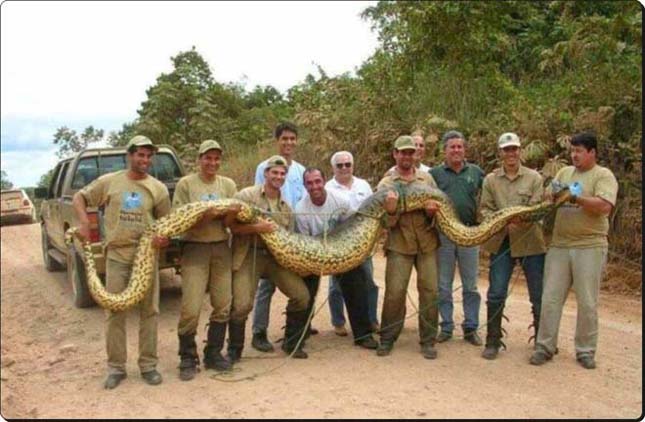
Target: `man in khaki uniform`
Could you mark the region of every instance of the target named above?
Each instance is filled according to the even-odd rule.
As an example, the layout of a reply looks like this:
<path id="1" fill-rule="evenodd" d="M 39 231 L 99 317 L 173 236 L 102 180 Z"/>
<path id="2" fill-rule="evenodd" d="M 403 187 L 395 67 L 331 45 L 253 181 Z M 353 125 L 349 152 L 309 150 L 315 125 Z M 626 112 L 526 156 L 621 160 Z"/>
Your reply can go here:
<path id="1" fill-rule="evenodd" d="M 226 222 L 221 218 L 215 219 L 213 214 L 207 214 L 194 227 L 182 236 L 182 304 L 178 327 L 180 366 L 180 379 L 185 380 L 194 379 L 199 361 L 195 337 L 204 294 L 208 286 L 210 301 L 213 309 L 209 319 L 207 344 L 204 350 L 204 367 L 222 371 L 230 369 L 232 365 L 221 353 L 224 342 L 232 299 L 231 251 L 229 245 L 229 234 L 226 228 Z M 198 157 L 199 172 L 183 177 L 177 184 L 173 200 L 173 207 L 177 208 L 192 202 L 207 201 L 233 197 L 237 192 L 235 182 L 231 179 L 217 174 L 222 158 L 222 148 L 215 140 L 206 140 L 199 146 Z"/>
<path id="2" fill-rule="evenodd" d="M 89 224 L 86 207 L 94 207 L 105 206 L 106 254 L 106 288 L 108 292 L 117 293 L 125 289 L 129 280 L 138 241 L 147 226 L 170 211 L 170 202 L 168 190 L 164 184 L 148 174 L 156 148 L 148 137 L 138 135 L 132 138 L 127 145 L 128 169 L 102 176 L 75 194 L 73 198 L 73 204 L 79 223 L 79 232 L 84 238 L 89 238 Z M 162 377 L 156 369 L 158 360 L 157 351 L 157 323 L 159 311 L 159 284 L 157 268 L 155 268 L 152 286 L 142 301 L 138 304 L 140 317 L 139 326 L 139 354 L 138 365 L 143 378 L 150 386 L 162 383 Z M 114 312 L 107 310 L 106 343 L 108 362 L 108 376 L 104 385 L 106 389 L 116 388 L 126 376 L 126 312 Z M 152 246 L 159 248 L 167 246 L 168 239 L 161 236 L 155 236 Z"/>
<path id="3" fill-rule="evenodd" d="M 516 262 L 519 261 L 526 277 L 532 310 L 534 330 L 537 336 L 541 303 L 543 270 L 546 249 L 540 223 L 524 223 L 516 220 L 484 244 L 484 248 L 490 253 L 489 284 L 487 295 L 487 328 L 486 345 L 481 357 L 491 360 L 496 358 L 502 343 L 502 317 L 509 284 Z M 484 180 L 480 205 L 480 214 L 484 219 L 495 212 L 508 207 L 521 205 L 528 206 L 541 202 L 543 195 L 542 178 L 537 171 L 522 166 L 520 162 L 520 151 L 521 145 L 519 137 L 513 133 L 504 133 L 499 137 L 498 146 L 502 166 L 487 175 Z"/>
<path id="4" fill-rule="evenodd" d="M 252 309 L 259 278 L 263 277 L 275 284 L 288 298 L 286 317 L 285 335 L 282 348 L 286 353 L 293 353 L 293 358 L 308 358 L 307 354 L 302 349 L 302 342 L 296 347 L 307 321 L 307 308 L 310 297 L 308 290 L 301 277 L 281 266 L 269 252 L 265 244 L 257 234 L 262 233 L 270 233 L 276 229 L 273 223 L 264 221 L 252 224 L 240 224 L 233 220 L 230 227 L 233 234 L 233 299 L 229 325 L 229 338 L 228 353 L 230 362 L 235 362 L 240 359 L 244 344 L 246 320 Z M 288 230 L 293 230 L 295 222 L 291 209 L 281 197 L 280 190 L 285 181 L 289 165 L 284 157 L 277 155 L 268 159 L 264 173 L 264 184 L 248 187 L 237 193 L 236 198 L 269 212 L 276 223 Z"/>
<path id="5" fill-rule="evenodd" d="M 410 136 L 401 136 L 395 141 L 393 155 L 396 162 L 396 168 L 388 172 L 378 185 L 376 190 L 389 189 L 383 206 L 388 214 L 388 238 L 385 246 L 387 253 L 384 300 L 381 320 L 380 343 L 377 350 L 377 356 L 389 355 L 402 329 L 406 311 L 406 293 L 413 265 L 417 272 L 417 286 L 419 297 L 419 334 L 423 357 L 429 359 L 436 359 L 437 353 L 434 347 L 438 323 L 438 279 L 436 250 L 438 246 L 437 232 L 432 226 L 432 218 L 438 209 L 438 204 L 434 201 L 429 201 L 426 209 L 402 214 L 397 213 L 398 194 L 395 189 L 398 185 L 411 186 L 431 186 L 436 188 L 436 183 L 429 173 L 420 171 L 414 167 L 415 144 Z"/>
<path id="6" fill-rule="evenodd" d="M 572 197 L 571 204 L 562 206 L 557 210 L 551 243 L 546 256 L 544 287 L 536 349 L 530 359 L 531 364 L 540 365 L 551 359 L 557 350 L 557 338 L 563 307 L 569 288 L 573 287 L 576 294 L 577 308 L 577 320 L 575 334 L 576 360 L 586 369 L 594 369 L 598 334 L 598 321 L 597 306 L 600 283 L 606 261 L 608 246 L 607 238 L 609 226 L 608 217 L 616 203 L 618 184 L 610 169 L 597 165 L 597 139 L 592 133 L 581 133 L 570 138 L 572 165 L 562 169 L 555 175 L 555 180 L 567 184 L 576 195 Z"/>

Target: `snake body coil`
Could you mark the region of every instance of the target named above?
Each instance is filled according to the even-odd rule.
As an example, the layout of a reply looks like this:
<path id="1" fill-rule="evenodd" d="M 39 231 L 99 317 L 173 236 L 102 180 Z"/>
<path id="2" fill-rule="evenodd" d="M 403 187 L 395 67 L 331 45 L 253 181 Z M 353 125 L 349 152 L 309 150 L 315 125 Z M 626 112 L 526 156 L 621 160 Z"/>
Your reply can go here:
<path id="1" fill-rule="evenodd" d="M 278 263 L 302 276 L 310 274 L 336 274 L 345 272 L 359 265 L 369 256 L 380 233 L 385 212 L 382 205 L 387 191 L 383 190 L 375 193 L 363 203 L 358 212 L 325 236 L 314 237 L 290 232 L 281 227 L 271 233 L 259 234 Z M 85 260 L 88 287 L 93 298 L 100 306 L 115 311 L 122 311 L 141 301 L 150 287 L 154 268 L 156 250 L 151 246 L 154 234 L 169 237 L 176 236 L 188 230 L 200 220 L 205 213 L 209 212 L 222 217 L 234 206 L 241 206 L 236 219 L 244 224 L 271 219 L 265 212 L 246 203 L 235 199 L 218 200 L 191 203 L 181 207 L 150 225 L 141 236 L 136 253 L 128 286 L 120 293 L 108 293 L 97 275 L 90 243 L 82 241 Z M 401 188 L 398 211 L 402 213 L 423 209 L 428 200 L 436 200 L 440 205 L 435 217 L 438 228 L 455 243 L 466 247 L 483 243 L 504 227 L 512 219 L 517 217 L 524 221 L 537 221 L 566 201 L 570 195 L 566 187 L 560 191 L 554 202 L 546 201 L 533 206 L 516 206 L 503 209 L 494 213 L 477 226 L 468 227 L 461 223 L 448 197 L 438 189 L 428 188 Z M 70 244 L 78 229 L 72 228 L 66 232 L 66 241 Z"/>

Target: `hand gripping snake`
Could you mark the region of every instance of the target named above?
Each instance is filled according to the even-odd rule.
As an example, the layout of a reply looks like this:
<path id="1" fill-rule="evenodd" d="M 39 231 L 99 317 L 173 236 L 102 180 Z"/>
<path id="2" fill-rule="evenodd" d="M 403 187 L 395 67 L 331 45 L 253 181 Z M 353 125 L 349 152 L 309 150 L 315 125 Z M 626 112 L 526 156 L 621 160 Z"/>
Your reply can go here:
<path id="1" fill-rule="evenodd" d="M 383 204 L 387 190 L 380 190 L 364 201 L 359 210 L 346 221 L 327 234 L 314 237 L 291 232 L 275 224 L 278 228 L 273 232 L 259 234 L 278 263 L 302 276 L 310 274 L 336 274 L 346 272 L 362 263 L 370 254 L 382 228 L 385 214 Z M 262 220 L 272 221 L 266 212 L 237 199 L 223 199 L 186 204 L 151 224 L 143 233 L 139 241 L 128 286 L 121 293 L 108 293 L 97 274 L 90 242 L 80 238 L 76 227 L 70 228 L 66 233 L 66 243 L 72 244 L 72 236 L 77 236 L 81 241 L 86 269 L 88 288 L 95 301 L 102 307 L 114 311 L 123 311 L 141 301 L 150 287 L 154 269 L 156 252 L 152 245 L 153 235 L 169 237 L 177 236 L 192 228 L 208 211 L 218 218 L 223 216 L 233 208 L 240 206 L 235 218 L 242 223 L 252 223 Z M 450 200 L 442 191 L 428 187 L 420 188 L 399 187 L 400 192 L 397 212 L 402 213 L 423 209 L 429 199 L 439 202 L 439 208 L 434 217 L 438 228 L 450 239 L 458 245 L 471 246 L 483 243 L 499 231 L 515 217 L 527 222 L 540 220 L 569 199 L 571 195 L 566 186 L 555 186 L 554 199 L 531 206 L 515 206 L 502 209 L 489 216 L 479 225 L 468 227 L 461 223 Z"/>

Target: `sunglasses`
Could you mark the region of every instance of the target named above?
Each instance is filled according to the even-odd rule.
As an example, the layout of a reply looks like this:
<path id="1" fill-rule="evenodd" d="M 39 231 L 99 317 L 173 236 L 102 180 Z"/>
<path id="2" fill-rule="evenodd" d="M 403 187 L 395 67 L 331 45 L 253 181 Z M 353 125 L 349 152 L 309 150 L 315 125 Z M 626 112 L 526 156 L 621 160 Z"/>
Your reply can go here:
<path id="1" fill-rule="evenodd" d="M 337 163 L 336 166 L 337 169 L 342 169 L 343 167 L 348 168 L 352 167 L 352 163 L 351 162 L 348 162 L 344 163 Z"/>

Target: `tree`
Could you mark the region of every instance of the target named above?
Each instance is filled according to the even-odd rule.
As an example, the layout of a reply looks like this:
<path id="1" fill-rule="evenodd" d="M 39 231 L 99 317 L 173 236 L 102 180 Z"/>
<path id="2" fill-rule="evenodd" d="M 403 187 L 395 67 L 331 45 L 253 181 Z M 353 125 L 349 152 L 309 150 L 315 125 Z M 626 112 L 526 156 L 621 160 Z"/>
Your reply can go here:
<path id="1" fill-rule="evenodd" d="M 8 180 L 8 176 L 6 172 L 3 170 L 1 170 L 1 178 L 0 182 L 1 186 L 0 186 L 2 190 L 6 190 L 14 188 L 13 187 L 13 183 Z"/>
<path id="2" fill-rule="evenodd" d="M 50 186 L 52 178 L 54 173 L 54 169 L 52 168 L 46 173 L 42 175 L 37 185 L 37 187 L 47 188 Z"/>
<path id="3" fill-rule="evenodd" d="M 88 147 L 89 144 L 102 140 L 105 132 L 101 129 L 96 129 L 92 126 L 88 126 L 79 136 L 75 131 L 64 126 L 56 130 L 53 142 L 54 144 L 59 145 L 59 149 L 56 153 L 59 158 L 64 158 L 79 152 L 83 149 Z"/>

